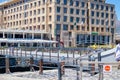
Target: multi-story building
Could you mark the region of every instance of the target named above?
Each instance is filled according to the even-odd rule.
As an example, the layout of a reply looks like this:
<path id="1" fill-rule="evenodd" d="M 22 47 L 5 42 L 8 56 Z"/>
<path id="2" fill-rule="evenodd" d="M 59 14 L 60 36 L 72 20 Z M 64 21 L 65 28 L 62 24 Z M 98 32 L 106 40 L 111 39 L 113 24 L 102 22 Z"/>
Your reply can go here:
<path id="1" fill-rule="evenodd" d="M 105 0 L 11 0 L 11 1 L 1 4 L 0 5 L 1 11 L 0 15 L 2 15 L 0 19 L 2 20 L 0 24 L 2 24 L 1 28 L 8 29 L 18 29 L 27 30 L 25 29 L 34 30 L 42 30 L 51 34 L 52 34 L 52 38 L 51 39 L 57 40 L 61 42 L 63 42 L 65 47 L 71 47 L 80 46 L 84 44 L 87 45 L 89 45 L 93 43 L 100 44 L 110 44 L 114 42 L 115 19 L 115 12 L 114 5 L 105 3 Z"/>

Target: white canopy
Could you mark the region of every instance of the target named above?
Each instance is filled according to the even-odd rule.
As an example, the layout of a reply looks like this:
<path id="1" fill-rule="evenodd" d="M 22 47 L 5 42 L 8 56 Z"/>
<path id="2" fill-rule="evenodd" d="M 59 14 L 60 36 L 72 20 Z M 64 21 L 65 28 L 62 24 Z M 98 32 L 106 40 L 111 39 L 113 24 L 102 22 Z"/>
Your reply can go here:
<path id="1" fill-rule="evenodd" d="M 0 39 L 0 42 L 11 43 L 57 43 L 57 41 L 48 40 L 36 39 Z"/>

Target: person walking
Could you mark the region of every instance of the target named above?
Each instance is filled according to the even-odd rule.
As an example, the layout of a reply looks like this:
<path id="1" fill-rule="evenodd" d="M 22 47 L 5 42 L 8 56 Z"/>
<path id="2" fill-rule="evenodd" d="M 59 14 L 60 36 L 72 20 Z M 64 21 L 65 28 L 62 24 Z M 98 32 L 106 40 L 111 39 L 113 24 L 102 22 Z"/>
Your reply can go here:
<path id="1" fill-rule="evenodd" d="M 115 58 L 117 62 L 120 62 L 120 41 L 117 41 L 117 44 L 115 52 Z M 120 69 L 120 63 L 118 66 L 118 69 Z"/>

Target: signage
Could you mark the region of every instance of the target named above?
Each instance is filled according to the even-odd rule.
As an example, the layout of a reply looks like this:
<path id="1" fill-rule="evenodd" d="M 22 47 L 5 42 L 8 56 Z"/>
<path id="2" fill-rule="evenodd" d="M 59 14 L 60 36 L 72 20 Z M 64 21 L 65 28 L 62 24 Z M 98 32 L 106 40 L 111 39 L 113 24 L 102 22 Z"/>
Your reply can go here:
<path id="1" fill-rule="evenodd" d="M 112 72 L 112 66 L 110 65 L 103 65 L 103 73 L 108 73 L 108 74 Z"/>

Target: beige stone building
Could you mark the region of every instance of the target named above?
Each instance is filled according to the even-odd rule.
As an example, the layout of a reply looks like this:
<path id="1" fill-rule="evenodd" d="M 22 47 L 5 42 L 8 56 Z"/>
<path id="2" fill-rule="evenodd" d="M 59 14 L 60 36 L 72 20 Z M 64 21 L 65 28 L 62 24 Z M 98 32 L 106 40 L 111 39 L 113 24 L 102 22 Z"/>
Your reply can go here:
<path id="1" fill-rule="evenodd" d="M 0 6 L 0 28 L 9 29 L 18 29 L 27 30 L 25 29 L 34 30 L 34 31 L 37 30 L 48 32 L 53 35 L 51 39 L 57 40 L 63 43 L 65 47 L 74 47 L 84 45 L 88 45 L 96 43 L 97 44 L 110 44 L 114 42 L 115 19 L 115 7 L 114 5 L 105 3 L 105 0 L 12 0 L 10 1 L 5 3 L 1 3 Z"/>

